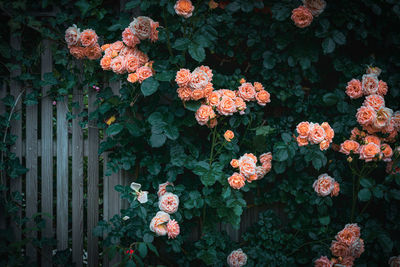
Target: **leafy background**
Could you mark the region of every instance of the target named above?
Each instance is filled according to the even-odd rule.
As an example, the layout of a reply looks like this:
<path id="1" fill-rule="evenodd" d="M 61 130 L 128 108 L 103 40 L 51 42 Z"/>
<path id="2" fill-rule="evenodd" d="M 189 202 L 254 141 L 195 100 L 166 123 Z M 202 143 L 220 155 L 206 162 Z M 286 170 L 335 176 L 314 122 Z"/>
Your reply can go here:
<path id="1" fill-rule="evenodd" d="M 283 0 L 275 1 L 231 0 L 225 8 L 210 9 L 207 1 L 194 1 L 195 9 L 192 18 L 184 19 L 176 15 L 173 8 L 175 1 L 127 1 L 119 5 L 112 1 L 16 1 L 0 3 L 2 14 L 1 41 L 0 47 L 2 80 L 9 81 L 9 71 L 22 64 L 22 75 L 17 78 L 34 91 L 25 98 L 26 104 L 35 104 L 41 96 L 40 85 L 52 84 L 52 97 L 56 100 L 71 93 L 74 85 L 100 85 L 126 78 L 100 71 L 98 62 L 84 61 L 84 81 L 79 82 L 79 71 L 63 40 L 65 28 L 76 23 L 81 29 L 94 28 L 101 38 L 101 44 L 121 39 L 121 32 L 137 14 L 145 15 L 160 23 L 159 41 L 154 44 L 142 43 L 139 48 L 149 54 L 157 74 L 140 86 L 123 83 L 119 95 L 114 95 L 109 87 L 103 85 L 97 96 L 99 108 L 94 112 L 81 114 L 85 120 L 97 118 L 99 128 L 109 136 L 101 145 L 99 153 L 108 151 L 111 160 L 107 174 L 123 169 L 131 173 L 144 189 L 153 194 L 144 206 L 139 206 L 125 186 L 115 188 L 132 204 L 109 222 L 102 221 L 96 229 L 98 235 L 109 234 L 105 242 L 111 253 L 120 252 L 134 242 L 139 253 L 134 255 L 135 262 L 124 256 L 124 263 L 129 265 L 154 263 L 154 254 L 165 265 L 223 265 L 231 250 L 241 247 L 249 257 L 248 266 L 308 266 L 321 255 L 330 255 L 329 248 L 334 235 L 349 221 L 352 184 L 350 171 L 344 156 L 331 150 L 322 153 L 317 147 L 298 148 L 292 137 L 295 127 L 300 121 L 329 122 L 335 130 L 334 143 L 339 144 L 348 137 L 351 129 L 356 126 L 355 113 L 362 100 L 350 100 L 344 93 L 346 83 L 352 78 L 360 78 L 369 63 L 384 70 L 380 78 L 388 83 L 389 91 L 385 104 L 394 110 L 399 110 L 400 56 L 400 3 L 394 0 L 328 1 L 326 10 L 305 29 L 296 28 L 290 18 L 291 10 L 301 5 L 300 1 Z M 189 102 L 185 107 L 176 95 L 175 72 L 181 68 L 193 69 L 200 65 L 209 65 L 214 71 L 214 88 L 236 89 L 242 77 L 251 82 L 260 81 L 271 94 L 271 103 L 264 107 L 250 104 L 244 116 L 237 115 L 219 120 L 218 133 L 231 128 L 237 136 L 221 153 L 210 167 L 208 163 L 211 143 L 210 129 L 197 125 L 193 114 L 199 104 Z M 356 266 L 385 266 L 389 257 L 400 253 L 400 227 L 399 222 L 400 176 L 385 174 L 384 165 L 380 165 L 370 176 L 362 180 L 356 221 L 362 228 L 361 236 L 365 242 L 365 253 L 357 261 Z M 177 185 L 170 189 L 180 196 L 181 204 L 175 217 L 181 226 L 181 234 L 177 239 L 155 238 L 147 226 L 157 209 L 156 189 L 167 180 Z M 258 155 L 269 151 L 273 153 L 273 169 L 263 180 L 248 184 L 240 191 L 230 189 L 226 179 L 233 172 L 228 161 L 249 151 Z M 238 243 L 218 227 L 220 221 L 239 228 L 242 212 L 247 209 L 262 211 L 257 222 L 243 232 Z M 341 184 L 340 197 L 317 197 L 311 186 L 318 175 L 326 171 Z M 40 53 L 44 37 L 52 40 L 55 70 L 40 80 Z M 0 166 L 10 177 L 17 176 L 25 171 L 11 155 Z M 9 264 L 25 261 L 19 253 L 2 243 L 1 254 L 7 256 Z M 11 50 L 8 40 L 11 33 L 21 36 L 23 50 Z M 6 143 L 2 145 L 3 152 L 15 141 L 15 137 L 7 137 Z M 200 232 L 196 241 L 188 238 L 194 228 Z M 113 115 L 117 121 L 109 127 L 103 122 Z M 125 214 L 137 219 L 126 222 L 121 219 Z M 3 101 L 9 106 L 14 102 L 8 95 Z M 8 124 L 6 114 L 1 117 L 2 127 Z"/>

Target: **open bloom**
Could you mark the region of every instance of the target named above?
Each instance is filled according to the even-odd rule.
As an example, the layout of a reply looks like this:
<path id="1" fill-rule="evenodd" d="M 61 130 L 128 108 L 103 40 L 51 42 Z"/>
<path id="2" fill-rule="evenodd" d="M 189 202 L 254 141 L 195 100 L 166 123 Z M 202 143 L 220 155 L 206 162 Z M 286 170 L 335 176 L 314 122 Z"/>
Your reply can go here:
<path id="1" fill-rule="evenodd" d="M 339 153 L 340 152 L 344 154 L 349 155 L 351 151 L 354 153 L 358 153 L 360 145 L 358 142 L 351 140 L 347 140 L 341 144 Z"/>
<path id="2" fill-rule="evenodd" d="M 71 46 L 79 45 L 80 39 L 80 30 L 76 25 L 72 25 L 74 26 L 68 28 L 65 33 L 65 40 L 69 48 L 70 45 Z"/>
<path id="3" fill-rule="evenodd" d="M 169 214 L 164 212 L 165 211 L 158 211 L 155 217 L 153 217 L 150 223 L 150 230 L 158 235 L 158 236 L 162 236 L 167 234 L 167 228 L 166 224 L 170 221 L 170 216 Z"/>
<path id="4" fill-rule="evenodd" d="M 211 119 L 215 118 L 215 113 L 211 106 L 205 105 L 201 105 L 199 109 L 197 110 L 195 115 L 196 119 L 200 125 L 205 125 Z"/>
<path id="5" fill-rule="evenodd" d="M 292 10 L 292 14 L 291 18 L 297 27 L 302 28 L 309 26 L 313 20 L 313 16 L 309 9 L 303 6 L 299 6 L 298 8 Z"/>
<path id="6" fill-rule="evenodd" d="M 138 80 L 140 83 L 142 82 L 153 75 L 153 72 L 151 68 L 147 66 L 142 66 L 136 70 L 136 75 L 137 73 Z"/>
<path id="7" fill-rule="evenodd" d="M 255 99 L 256 91 L 254 87 L 251 83 L 243 83 L 238 89 L 238 96 L 242 98 L 243 100 L 247 101 L 251 101 Z"/>
<path id="8" fill-rule="evenodd" d="M 194 11 L 194 7 L 191 1 L 189 0 L 178 0 L 174 6 L 174 7 L 176 14 L 177 14 L 184 17 L 184 18 L 188 18 L 192 16 L 192 12 Z"/>
<path id="9" fill-rule="evenodd" d="M 356 114 L 357 122 L 360 124 L 364 126 L 365 125 L 370 125 L 374 121 L 376 117 L 376 113 L 374 109 L 368 106 L 362 106 L 359 108 L 358 109 Z"/>
<path id="10" fill-rule="evenodd" d="M 383 97 L 379 95 L 375 94 L 374 94 L 367 96 L 364 101 L 363 105 L 366 106 L 372 107 L 375 111 L 377 111 L 381 108 L 385 106 L 385 102 Z"/>
<path id="11" fill-rule="evenodd" d="M 225 140 L 229 142 L 234 138 L 234 134 L 231 130 L 227 130 L 224 134 L 224 136 Z"/>
<path id="12" fill-rule="evenodd" d="M 222 96 L 217 108 L 219 114 L 227 116 L 228 115 L 233 115 L 233 114 L 236 110 L 236 108 L 235 103 L 233 99 L 229 97 L 224 95 L 225 96 Z"/>
<path id="13" fill-rule="evenodd" d="M 241 250 L 243 249 L 238 249 L 233 251 L 228 255 L 227 260 L 227 262 L 230 267 L 240 267 L 246 265 L 247 261 L 247 255 Z"/>
<path id="14" fill-rule="evenodd" d="M 136 36 L 141 40 L 147 39 L 150 38 L 151 30 L 151 19 L 148 17 L 144 16 L 140 16 L 136 18 L 130 23 L 129 27 L 132 33 Z"/>
<path id="15" fill-rule="evenodd" d="M 307 138 L 309 134 L 310 130 L 310 123 L 306 121 L 300 123 L 296 126 L 296 130 L 300 137 L 305 138 Z"/>
<path id="16" fill-rule="evenodd" d="M 175 80 L 179 87 L 183 87 L 188 86 L 191 79 L 191 74 L 190 70 L 186 69 L 181 69 L 177 72 Z"/>
<path id="17" fill-rule="evenodd" d="M 333 267 L 333 263 L 325 256 L 322 256 L 314 262 L 314 266 L 317 267 Z"/>
<path id="18" fill-rule="evenodd" d="M 360 81 L 356 79 L 353 79 L 347 83 L 346 92 L 346 93 L 350 98 L 355 99 L 360 97 L 363 96 L 363 92 L 361 83 Z"/>
<path id="19" fill-rule="evenodd" d="M 334 186 L 335 180 L 327 174 L 325 173 L 326 174 L 321 174 L 318 178 L 313 184 L 313 187 L 316 193 L 321 196 L 328 196 L 334 190 Z"/>
<path id="20" fill-rule="evenodd" d="M 379 81 L 376 75 L 372 74 L 364 74 L 362 78 L 362 88 L 364 95 L 367 95 L 376 94 L 378 90 L 379 82 Z"/>
<path id="21" fill-rule="evenodd" d="M 272 153 L 270 152 L 266 153 L 265 153 L 259 156 L 259 160 L 261 163 L 262 164 L 263 164 L 267 162 L 271 162 L 272 160 Z"/>
<path id="22" fill-rule="evenodd" d="M 179 202 L 179 198 L 177 195 L 168 192 L 161 196 L 159 200 L 159 209 L 169 214 L 173 214 L 174 213 L 178 210 Z"/>
<path id="23" fill-rule="evenodd" d="M 239 189 L 243 187 L 245 184 L 245 177 L 240 174 L 235 172 L 236 173 L 233 173 L 231 177 L 228 178 L 228 182 L 231 187 L 235 189 Z"/>
<path id="24" fill-rule="evenodd" d="M 255 97 L 259 105 L 264 106 L 268 103 L 271 102 L 270 98 L 270 94 L 265 90 L 261 90 L 257 92 Z"/>
<path id="25" fill-rule="evenodd" d="M 380 147 L 374 143 L 369 143 L 360 147 L 360 159 L 364 159 L 367 162 L 372 161 L 375 157 L 379 155 L 380 151 Z"/>
<path id="26" fill-rule="evenodd" d="M 313 144 L 318 144 L 324 140 L 326 136 L 326 133 L 324 129 L 317 123 L 316 123 L 312 125 L 312 126 L 309 133 L 309 141 Z"/>
<path id="27" fill-rule="evenodd" d="M 387 83 L 381 80 L 380 80 L 378 84 L 378 89 L 377 94 L 381 95 L 382 96 L 386 95 L 388 91 L 388 88 Z"/>
<path id="28" fill-rule="evenodd" d="M 242 156 L 239 160 L 239 169 L 241 174 L 247 178 L 255 174 L 256 163 L 254 161 L 251 157 L 247 156 Z"/>
<path id="29" fill-rule="evenodd" d="M 207 86 L 210 81 L 209 77 L 208 77 L 207 73 L 199 68 L 196 68 L 191 74 L 189 85 L 192 89 L 203 89 Z"/>
<path id="30" fill-rule="evenodd" d="M 82 46 L 88 47 L 86 46 L 92 46 L 96 44 L 98 40 L 98 37 L 95 31 L 91 29 L 85 29 L 80 35 L 80 39 Z"/>
<path id="31" fill-rule="evenodd" d="M 168 239 L 173 238 L 171 239 L 175 239 L 180 233 L 180 228 L 178 222 L 177 223 L 175 219 L 171 220 L 167 223 L 167 227 Z"/>

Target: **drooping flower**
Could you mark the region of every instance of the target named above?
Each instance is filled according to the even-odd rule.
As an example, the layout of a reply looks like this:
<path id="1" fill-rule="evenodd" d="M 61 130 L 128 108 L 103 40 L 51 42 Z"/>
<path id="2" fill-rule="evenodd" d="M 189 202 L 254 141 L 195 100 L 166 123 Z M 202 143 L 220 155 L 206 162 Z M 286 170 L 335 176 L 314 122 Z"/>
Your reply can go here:
<path id="1" fill-rule="evenodd" d="M 80 44 L 80 30 L 76 25 L 72 25 L 74 26 L 67 28 L 67 30 L 65 32 L 65 40 L 69 48 L 71 46 L 76 46 Z"/>
<path id="2" fill-rule="evenodd" d="M 159 236 L 163 236 L 167 234 L 167 228 L 166 224 L 170 221 L 170 215 L 167 213 L 163 211 L 159 211 L 152 219 L 150 223 L 150 230 L 155 233 Z"/>

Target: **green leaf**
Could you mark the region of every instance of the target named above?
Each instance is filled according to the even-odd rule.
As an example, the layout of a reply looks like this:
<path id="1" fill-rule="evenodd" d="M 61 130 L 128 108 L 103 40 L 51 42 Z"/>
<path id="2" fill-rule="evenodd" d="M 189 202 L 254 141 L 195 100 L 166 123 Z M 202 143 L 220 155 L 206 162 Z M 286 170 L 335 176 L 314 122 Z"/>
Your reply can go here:
<path id="1" fill-rule="evenodd" d="M 337 103 L 338 99 L 338 96 L 334 93 L 326 93 L 323 97 L 323 101 L 326 105 L 331 106 Z"/>
<path id="2" fill-rule="evenodd" d="M 108 136 L 112 136 L 117 134 L 121 132 L 123 128 L 123 125 L 119 123 L 116 123 L 111 125 L 106 129 L 106 133 Z"/>
<path id="3" fill-rule="evenodd" d="M 160 147 L 164 144 L 166 140 L 166 136 L 163 134 L 155 134 L 153 133 L 150 138 L 150 145 L 155 148 Z"/>
<path id="4" fill-rule="evenodd" d="M 328 54 L 333 52 L 335 49 L 335 43 L 332 38 L 329 38 L 329 37 L 323 40 L 325 41 L 322 42 L 322 46 L 324 54 Z"/>
<path id="5" fill-rule="evenodd" d="M 195 60 L 199 62 L 202 62 L 205 58 L 205 49 L 201 46 L 195 43 L 191 43 L 189 46 L 189 50 L 188 51 L 191 57 Z"/>
<path id="6" fill-rule="evenodd" d="M 286 143 L 290 143 L 292 140 L 292 136 L 288 133 L 282 133 L 281 136 L 284 142 Z"/>
<path id="7" fill-rule="evenodd" d="M 275 129 L 269 126 L 269 125 L 267 126 L 261 126 L 256 128 L 256 135 L 260 135 L 265 136 L 273 133 Z"/>
<path id="8" fill-rule="evenodd" d="M 174 49 L 179 50 L 185 50 L 189 47 L 190 41 L 189 39 L 185 38 L 178 38 L 172 46 Z"/>
<path id="9" fill-rule="evenodd" d="M 346 42 L 346 38 L 344 34 L 342 32 L 335 30 L 333 33 L 333 38 L 336 43 L 340 45 L 344 45 Z"/>
<path id="10" fill-rule="evenodd" d="M 361 189 L 358 193 L 358 199 L 361 201 L 367 201 L 371 199 L 371 191 L 369 189 L 365 188 L 363 189 Z"/>
<path id="11" fill-rule="evenodd" d="M 42 86 L 49 85 L 56 85 L 58 84 L 58 80 L 55 78 L 53 73 L 51 72 L 47 73 L 46 72 L 43 76 L 43 81 L 41 83 Z"/>
<path id="12" fill-rule="evenodd" d="M 76 6 L 79 8 L 83 16 L 84 15 L 85 15 L 90 8 L 91 7 L 90 3 L 84 0 L 80 0 L 76 2 L 75 5 Z"/>
<path id="13" fill-rule="evenodd" d="M 144 96 L 148 96 L 151 95 L 157 91 L 159 86 L 159 82 L 152 77 L 147 78 L 149 79 L 144 80 L 141 86 L 141 90 Z"/>
<path id="14" fill-rule="evenodd" d="M 141 257 L 144 258 L 146 257 L 147 253 L 148 252 L 146 243 L 142 242 L 140 243 L 139 243 L 138 247 L 138 251 Z"/>
<path id="15" fill-rule="evenodd" d="M 185 108 L 191 111 L 192 111 L 196 112 L 200 107 L 201 106 L 201 102 L 199 101 L 189 101 L 185 103 Z"/>
<path id="16" fill-rule="evenodd" d="M 372 188 L 374 184 L 367 178 L 361 178 L 360 180 L 360 184 L 364 187 L 370 189 Z"/>
<path id="17" fill-rule="evenodd" d="M 138 6 L 140 4 L 140 0 L 134 0 L 127 2 L 125 5 L 125 10 L 129 10 L 134 8 Z"/>
<path id="18" fill-rule="evenodd" d="M 164 127 L 164 132 L 167 137 L 172 140 L 177 140 L 179 136 L 179 131 L 177 127 L 173 125 L 169 124 Z"/>
<path id="19" fill-rule="evenodd" d="M 329 215 L 327 216 L 321 217 L 319 218 L 319 222 L 323 225 L 329 225 L 330 221 L 330 217 Z"/>
<path id="20" fill-rule="evenodd" d="M 153 244 L 149 243 L 147 243 L 148 248 L 159 257 L 159 254 L 156 248 Z"/>
<path id="21" fill-rule="evenodd" d="M 143 237 L 143 241 L 147 243 L 149 243 L 153 242 L 154 238 L 155 237 L 151 234 L 147 233 L 145 233 Z"/>

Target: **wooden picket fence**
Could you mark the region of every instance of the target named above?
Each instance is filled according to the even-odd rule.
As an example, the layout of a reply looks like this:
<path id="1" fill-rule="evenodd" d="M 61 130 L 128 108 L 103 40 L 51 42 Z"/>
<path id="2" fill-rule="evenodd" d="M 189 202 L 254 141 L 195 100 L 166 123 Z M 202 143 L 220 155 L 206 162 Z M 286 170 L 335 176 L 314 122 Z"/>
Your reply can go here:
<path id="1" fill-rule="evenodd" d="M 111 266 L 118 262 L 118 257 L 111 259 L 102 256 L 103 248 L 99 239 L 93 235 L 93 229 L 100 219 L 108 220 L 119 212 L 124 205 L 114 187 L 119 184 L 126 185 L 131 182 L 123 172 L 104 177 L 107 160 L 107 154 L 98 155 L 100 139 L 96 121 L 89 121 L 85 130 L 80 127 L 80 116 L 75 116 L 72 121 L 67 121 L 67 113 L 78 114 L 82 111 L 84 96 L 82 92 L 88 91 L 88 104 L 87 109 L 89 113 L 95 110 L 96 90 L 84 90 L 78 87 L 74 88 L 72 99 L 65 97 L 64 101 L 58 101 L 54 108 L 53 101 L 47 95 L 50 86 L 43 86 L 42 91 L 43 96 L 37 105 L 26 106 L 22 104 L 25 95 L 33 90 L 13 79 L 21 74 L 21 68 L 15 68 L 11 74 L 9 87 L 4 83 L 1 88 L 0 99 L 10 92 L 16 101 L 15 111 L 20 113 L 20 119 L 11 121 L 10 134 L 19 136 L 12 150 L 29 171 L 23 176 L 7 181 L 11 192 L 20 191 L 25 197 L 18 216 L 31 218 L 39 212 L 46 223 L 42 232 L 26 230 L 35 227 L 31 221 L 24 230 L 15 222 L 6 222 L 0 215 L 0 227 L 10 227 L 13 231 L 16 242 L 23 237 L 56 239 L 57 243 L 54 247 L 50 246 L 39 249 L 31 244 L 27 245 L 24 253 L 34 262 L 38 262 L 43 266 L 53 266 L 52 258 L 54 251 L 72 250 L 72 261 L 77 266 Z M 257 220 L 259 208 L 255 208 L 244 211 L 240 230 L 234 230 L 230 225 L 220 224 L 219 229 L 227 231 L 234 241 L 238 241 L 242 233 Z M 41 69 L 42 77 L 53 70 L 51 40 L 42 40 Z M 21 49 L 21 38 L 12 34 L 10 41 L 12 48 L 17 50 Z M 115 94 L 119 93 L 119 82 L 113 82 L 109 84 Z M 194 229 L 189 240 L 199 240 L 199 229 Z M 0 112 L 5 112 L 5 107 L 0 104 Z M 79 103 L 78 107 L 70 103 Z"/>

